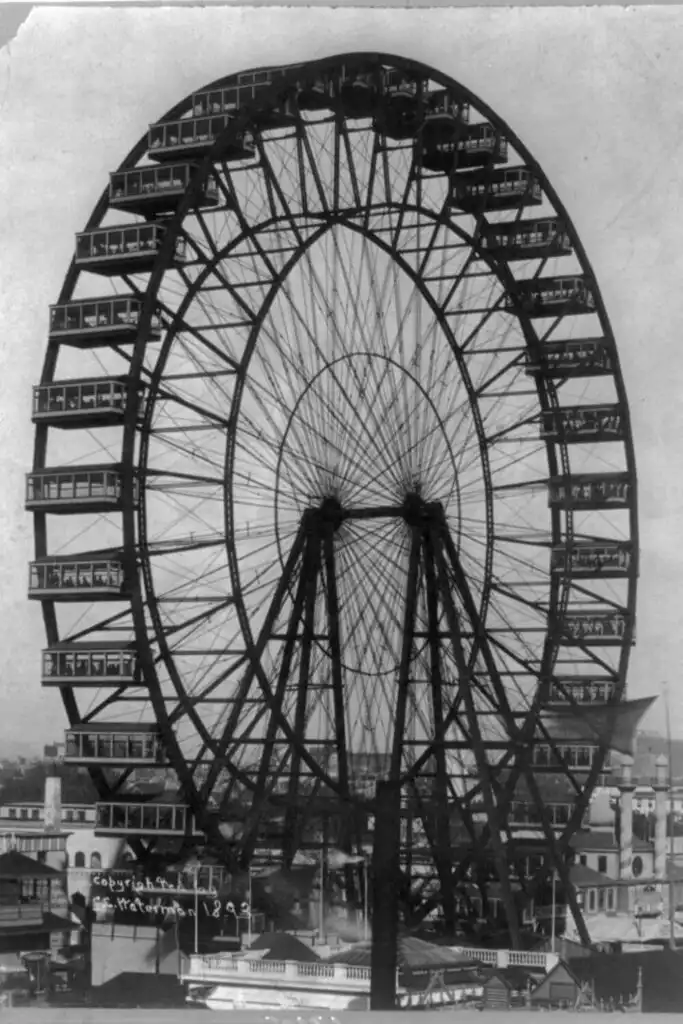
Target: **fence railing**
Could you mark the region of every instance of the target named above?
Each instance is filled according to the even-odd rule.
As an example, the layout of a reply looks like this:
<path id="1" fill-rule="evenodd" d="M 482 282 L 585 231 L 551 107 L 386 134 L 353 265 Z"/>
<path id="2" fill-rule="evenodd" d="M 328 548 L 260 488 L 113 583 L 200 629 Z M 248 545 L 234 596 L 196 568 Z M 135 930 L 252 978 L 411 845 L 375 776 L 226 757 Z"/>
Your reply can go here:
<path id="1" fill-rule="evenodd" d="M 257 975 L 265 980 L 270 976 L 275 984 L 284 980 L 294 985 L 298 980 L 303 986 L 316 985 L 327 985 L 353 988 L 362 991 L 369 991 L 371 968 L 363 966 L 317 962 L 278 961 L 249 959 L 230 953 L 223 954 L 194 955 L 189 958 L 189 966 L 180 979 L 186 982 L 229 983 L 234 979 Z M 512 966 L 534 968 L 548 973 L 559 961 L 559 954 L 534 951 L 492 950 L 467 947 L 449 947 L 454 951 L 491 966 L 504 967 Z"/>
<path id="2" fill-rule="evenodd" d="M 448 947 L 454 951 L 493 966 L 501 967 L 514 966 L 536 968 L 549 972 L 559 961 L 559 955 L 555 953 L 538 951 L 521 951 L 494 949 L 483 949 L 471 947 L 459 947 Z"/>
<path id="3" fill-rule="evenodd" d="M 350 965 L 288 961 L 253 960 L 228 954 L 201 955 L 190 956 L 189 968 L 180 979 L 187 982 L 211 982 L 218 983 L 247 975 L 258 975 L 263 978 L 271 977 L 274 981 L 286 979 L 292 984 L 299 980 L 304 986 L 322 984 L 349 987 L 364 991 L 369 990 L 370 980 L 370 968 Z"/>

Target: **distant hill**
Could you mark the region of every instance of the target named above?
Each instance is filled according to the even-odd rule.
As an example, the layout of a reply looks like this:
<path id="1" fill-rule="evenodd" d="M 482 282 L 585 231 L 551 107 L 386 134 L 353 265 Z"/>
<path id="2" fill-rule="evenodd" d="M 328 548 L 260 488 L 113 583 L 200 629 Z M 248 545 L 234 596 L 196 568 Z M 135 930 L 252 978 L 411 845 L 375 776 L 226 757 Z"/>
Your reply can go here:
<path id="1" fill-rule="evenodd" d="M 660 755 L 669 756 L 669 744 L 667 738 L 653 732 L 642 732 L 637 734 L 633 774 L 635 780 L 645 782 L 655 778 L 655 762 Z M 683 783 L 683 739 L 671 739 L 672 779 L 678 783 Z M 617 754 L 614 759 L 616 764 L 620 763 L 621 759 Z"/>

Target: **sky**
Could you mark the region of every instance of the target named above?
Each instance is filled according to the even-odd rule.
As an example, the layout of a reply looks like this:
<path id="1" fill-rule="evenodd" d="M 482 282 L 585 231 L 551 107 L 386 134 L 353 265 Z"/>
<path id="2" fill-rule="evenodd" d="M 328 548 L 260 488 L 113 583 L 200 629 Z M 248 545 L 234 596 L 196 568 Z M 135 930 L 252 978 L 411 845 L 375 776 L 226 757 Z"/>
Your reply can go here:
<path id="1" fill-rule="evenodd" d="M 424 61 L 466 85 L 507 122 L 539 162 L 571 215 L 595 271 L 616 337 L 630 406 L 639 479 L 641 569 L 636 642 L 629 673 L 630 696 L 654 695 L 669 681 L 673 733 L 683 736 L 683 613 L 680 599 L 683 563 L 680 529 L 683 516 L 683 360 L 681 356 L 683 203 L 682 160 L 683 8 L 381 10 L 244 8 L 113 9 L 44 7 L 33 11 L 0 54 L 0 222 L 3 226 L 0 253 L 0 521 L 0 753 L 21 741 L 36 747 L 60 737 L 67 722 L 58 696 L 39 687 L 39 662 L 44 633 L 39 608 L 26 599 L 28 565 L 33 549 L 32 520 L 24 510 L 24 476 L 32 461 L 31 386 L 38 381 L 45 348 L 48 305 L 55 300 L 72 255 L 74 234 L 84 226 L 113 169 L 155 120 L 187 94 L 220 77 L 253 67 L 363 50 L 378 50 Z M 645 722 L 654 729 L 665 726 L 661 700 Z"/>

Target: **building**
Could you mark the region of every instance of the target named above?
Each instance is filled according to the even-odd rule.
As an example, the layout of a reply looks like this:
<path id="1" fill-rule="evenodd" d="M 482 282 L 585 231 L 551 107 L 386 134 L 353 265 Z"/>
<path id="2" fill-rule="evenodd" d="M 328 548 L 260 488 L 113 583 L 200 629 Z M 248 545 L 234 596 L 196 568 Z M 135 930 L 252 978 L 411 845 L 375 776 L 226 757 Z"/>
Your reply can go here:
<path id="1" fill-rule="evenodd" d="M 517 967 L 496 968 L 485 981 L 483 987 L 483 1009 L 509 1010 L 513 1007 L 529 1005 L 530 992 L 536 985 L 536 977 L 525 968 Z"/>
<path id="2" fill-rule="evenodd" d="M 586 998 L 583 985 L 570 968 L 564 962 L 559 962 L 534 989 L 530 995 L 530 1002 L 532 1007 L 543 1008 L 563 1008 L 570 1009 L 590 1003 L 590 998 Z"/>
<path id="3" fill-rule="evenodd" d="M 672 841 L 667 835 L 667 821 L 669 781 L 668 762 L 664 755 L 656 757 L 652 791 L 654 795 L 654 840 L 646 841 L 633 836 L 633 817 L 637 784 L 632 759 L 623 757 L 616 795 L 611 801 L 611 821 L 604 813 L 607 806 L 603 801 L 602 810 L 593 815 L 593 830 L 574 835 L 572 842 L 576 858 L 570 874 L 591 940 L 599 944 L 665 942 L 683 932 L 683 927 L 675 922 L 675 907 L 683 904 L 683 868 L 671 854 Z M 567 914 L 565 934 L 570 938 L 577 937 L 573 920 Z M 674 905 L 674 925 L 670 923 L 670 900 Z"/>
<path id="4" fill-rule="evenodd" d="M 579 833 L 573 837 L 572 846 L 575 852 L 576 864 L 606 876 L 611 879 L 620 878 L 621 848 L 616 836 L 611 832 L 592 830 L 593 831 Z M 632 838 L 632 855 L 631 869 L 634 878 L 654 876 L 655 858 L 654 843 Z"/>
<path id="5" fill-rule="evenodd" d="M 652 785 L 638 785 L 634 792 L 633 803 L 635 812 L 645 815 L 655 814 L 656 800 L 655 791 Z M 683 785 L 672 786 L 666 798 L 666 812 L 678 817 L 683 816 Z"/>
<path id="6" fill-rule="evenodd" d="M 115 865 L 125 849 L 125 838 L 98 836 L 95 831 L 96 815 L 94 805 L 72 804 L 61 804 L 61 780 L 56 777 L 47 777 L 44 802 L 31 801 L 8 803 L 0 806 L 0 836 L 16 836 L 17 850 L 66 874 L 69 899 L 79 892 L 86 899 L 90 896 L 91 879 L 98 871 L 111 869 Z"/>
<path id="7" fill-rule="evenodd" d="M 80 926 L 72 920 L 68 907 L 65 873 L 20 852 L 8 836 L 4 843 L 5 850 L 0 856 L 0 953 L 17 955 L 29 951 L 46 951 L 71 944 L 73 938 L 77 938 Z"/>
<path id="8" fill-rule="evenodd" d="M 51 760 L 57 763 L 62 763 L 65 755 L 65 742 L 56 742 L 56 743 L 45 745 L 43 751 L 44 760 Z"/>

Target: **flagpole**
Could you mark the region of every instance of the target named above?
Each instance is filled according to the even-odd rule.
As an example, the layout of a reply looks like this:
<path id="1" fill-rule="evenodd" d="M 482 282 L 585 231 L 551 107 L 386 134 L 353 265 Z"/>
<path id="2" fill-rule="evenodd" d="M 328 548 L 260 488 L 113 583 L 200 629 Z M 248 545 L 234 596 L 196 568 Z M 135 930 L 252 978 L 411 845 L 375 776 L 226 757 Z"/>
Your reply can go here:
<path id="1" fill-rule="evenodd" d="M 675 856 L 674 823 L 673 772 L 672 755 L 672 745 L 668 683 L 664 681 L 663 685 L 665 704 L 667 739 L 668 767 L 668 806 L 665 816 L 666 826 L 669 831 L 669 863 L 665 868 L 665 884 L 668 883 L 669 925 L 669 945 L 672 950 L 676 950 L 675 923 L 675 910 L 674 870 Z"/>
<path id="2" fill-rule="evenodd" d="M 249 916 L 248 921 L 248 941 L 249 947 L 251 947 L 252 939 L 252 873 L 251 864 L 248 867 L 248 912 Z"/>
<path id="3" fill-rule="evenodd" d="M 319 930 L 321 941 L 323 941 L 324 913 L 324 846 L 321 850 L 320 867 L 320 888 L 319 911 Z"/>
<path id="4" fill-rule="evenodd" d="M 364 868 L 363 872 L 364 882 L 364 939 L 367 943 L 369 930 L 368 927 L 368 902 L 369 904 L 368 895 L 368 868 L 367 855 L 363 862 Z"/>
<path id="5" fill-rule="evenodd" d="M 198 953 L 198 938 L 199 928 L 198 924 L 199 918 L 199 909 L 198 877 L 199 867 L 197 864 L 194 871 L 194 909 L 195 913 L 194 928 L 194 951 L 196 956 Z"/>

